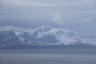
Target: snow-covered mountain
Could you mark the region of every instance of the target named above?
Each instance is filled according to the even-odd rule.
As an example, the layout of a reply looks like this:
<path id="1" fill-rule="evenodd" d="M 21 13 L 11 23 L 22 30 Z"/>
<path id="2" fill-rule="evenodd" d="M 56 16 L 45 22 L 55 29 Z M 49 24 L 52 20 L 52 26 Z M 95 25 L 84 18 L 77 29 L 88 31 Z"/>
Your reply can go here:
<path id="1" fill-rule="evenodd" d="M 46 26 L 41 26 L 39 27 L 38 27 L 34 29 L 25 29 L 17 27 L 0 27 L 0 48 L 32 48 L 32 47 L 36 48 L 41 47 L 45 47 L 46 49 L 46 46 L 59 46 L 59 48 L 62 47 L 66 47 L 67 45 L 67 48 L 74 47 L 74 48 L 80 46 L 78 47 L 82 47 L 82 46 L 86 48 L 87 46 L 90 47 L 92 47 L 90 46 L 94 47 L 96 46 L 92 46 L 95 44 L 92 45 L 92 44 L 88 42 L 95 42 L 94 40 L 92 41 L 92 39 L 84 38 L 86 39 L 79 37 L 79 34 L 77 32 L 71 31 L 67 29 L 59 28 L 54 28 Z"/>

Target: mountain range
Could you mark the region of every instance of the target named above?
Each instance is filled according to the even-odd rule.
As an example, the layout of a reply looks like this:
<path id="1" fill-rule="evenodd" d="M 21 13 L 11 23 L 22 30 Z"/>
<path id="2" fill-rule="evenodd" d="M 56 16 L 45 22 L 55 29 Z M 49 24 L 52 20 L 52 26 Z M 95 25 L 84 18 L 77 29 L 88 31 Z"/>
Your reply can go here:
<path id="1" fill-rule="evenodd" d="M 96 42 L 91 40 L 93 39 L 84 38 L 80 37 L 78 33 L 67 29 L 61 28 L 57 28 L 46 26 L 42 26 L 32 29 L 34 28 L 30 29 L 26 28 L 27 29 L 17 27 L 13 27 L 9 26 L 10 27 L 6 26 L 8 27 L 0 27 L 0 49 L 38 49 L 43 48 L 43 49 L 47 48 L 50 49 L 48 48 L 52 49 L 55 48 L 53 49 L 61 48 L 66 49 L 70 49 L 74 48 L 74 49 L 93 48 L 91 49 L 96 48 L 96 45 L 95 45 L 90 42 Z"/>

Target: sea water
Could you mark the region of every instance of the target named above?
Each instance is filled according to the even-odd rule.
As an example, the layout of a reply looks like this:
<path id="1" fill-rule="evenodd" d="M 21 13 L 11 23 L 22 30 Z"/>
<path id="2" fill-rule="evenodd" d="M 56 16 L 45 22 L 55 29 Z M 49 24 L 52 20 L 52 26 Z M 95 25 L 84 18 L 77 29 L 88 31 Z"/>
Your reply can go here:
<path id="1" fill-rule="evenodd" d="M 0 53 L 0 64 L 96 64 L 96 50 L 94 49 L 95 50 L 91 49 L 32 49 L 30 50 L 1 50 Z"/>

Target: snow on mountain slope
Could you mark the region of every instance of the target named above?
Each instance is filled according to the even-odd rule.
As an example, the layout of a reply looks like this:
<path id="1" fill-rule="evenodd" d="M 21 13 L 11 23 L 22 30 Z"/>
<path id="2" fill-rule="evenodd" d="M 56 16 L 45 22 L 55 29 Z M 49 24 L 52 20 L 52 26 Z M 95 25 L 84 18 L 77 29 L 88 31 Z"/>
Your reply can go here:
<path id="1" fill-rule="evenodd" d="M 15 44 L 31 45 L 41 45 L 39 46 L 46 45 L 75 45 L 79 44 L 77 45 L 82 44 L 89 44 L 94 45 L 96 41 L 92 39 L 84 38 L 79 37 L 78 33 L 73 31 L 67 30 L 69 29 L 58 28 L 54 28 L 46 26 L 42 26 L 32 29 L 27 29 L 16 27 L 0 27 L 0 46 L 5 46 Z"/>
<path id="2" fill-rule="evenodd" d="M 57 41 L 58 39 L 58 43 L 61 43 L 65 45 L 76 44 L 76 42 L 79 43 L 77 42 L 81 43 L 78 41 L 80 41 L 77 36 L 76 32 L 73 32 L 69 30 L 65 29 L 55 28 L 51 28 L 43 26 L 38 28 L 37 29 L 34 33 L 34 35 L 38 38 L 42 38 L 46 36 L 48 37 L 48 35 L 50 35 L 54 36 Z M 50 36 L 50 38 L 51 38 L 51 37 Z"/>

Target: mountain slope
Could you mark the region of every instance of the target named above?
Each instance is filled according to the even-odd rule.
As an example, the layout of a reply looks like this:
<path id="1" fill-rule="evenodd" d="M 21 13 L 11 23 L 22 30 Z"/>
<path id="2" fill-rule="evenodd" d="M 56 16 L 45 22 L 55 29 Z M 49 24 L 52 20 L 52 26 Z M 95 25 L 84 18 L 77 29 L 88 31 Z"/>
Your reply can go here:
<path id="1" fill-rule="evenodd" d="M 0 32 L 0 48 L 2 49 L 6 49 L 10 48 L 10 49 L 14 48 L 17 49 L 26 48 L 24 49 L 29 48 L 95 48 L 95 46 L 86 42 L 88 42 L 88 40 L 85 40 L 79 37 L 77 33 L 69 30 L 67 29 L 58 28 L 54 28 L 46 26 L 41 26 L 39 27 L 38 27 L 34 29 L 24 29 L 13 27 L 15 28 L 11 27 L 6 27 L 2 29 L 1 27 Z"/>

